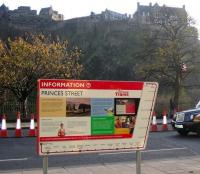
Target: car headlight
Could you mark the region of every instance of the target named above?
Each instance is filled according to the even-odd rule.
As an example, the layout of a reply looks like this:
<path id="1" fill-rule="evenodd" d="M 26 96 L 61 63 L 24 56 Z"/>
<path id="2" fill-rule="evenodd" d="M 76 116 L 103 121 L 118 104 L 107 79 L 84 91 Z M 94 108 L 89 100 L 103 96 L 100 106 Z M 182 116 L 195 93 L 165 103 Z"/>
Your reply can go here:
<path id="1" fill-rule="evenodd" d="M 193 120 L 194 116 L 195 115 L 190 115 L 190 120 Z"/>
<path id="2" fill-rule="evenodd" d="M 180 122 L 179 121 L 181 122 L 184 121 L 185 113 L 177 113 L 176 117 L 176 121 Z"/>
<path id="3" fill-rule="evenodd" d="M 196 122 L 200 122 L 200 114 L 199 114 L 195 116 L 193 121 Z"/>

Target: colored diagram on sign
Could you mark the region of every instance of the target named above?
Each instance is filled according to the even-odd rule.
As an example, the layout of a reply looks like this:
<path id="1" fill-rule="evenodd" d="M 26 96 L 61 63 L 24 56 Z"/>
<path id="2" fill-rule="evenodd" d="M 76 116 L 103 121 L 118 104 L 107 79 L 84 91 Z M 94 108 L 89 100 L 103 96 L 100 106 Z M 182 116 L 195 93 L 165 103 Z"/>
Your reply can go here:
<path id="1" fill-rule="evenodd" d="M 106 99 L 96 98 L 92 98 L 91 101 L 91 115 L 94 116 L 113 116 L 114 114 L 114 99 L 110 98 Z"/>
<path id="2" fill-rule="evenodd" d="M 92 117 L 91 120 L 91 135 L 113 135 L 114 133 L 114 118 L 113 116 L 109 117 L 105 116 L 106 117 Z"/>
<path id="3" fill-rule="evenodd" d="M 127 98 L 129 99 L 125 98 L 118 98 L 116 99 L 115 100 L 115 115 L 133 115 L 137 114 L 138 106 L 139 103 L 139 99 Z"/>

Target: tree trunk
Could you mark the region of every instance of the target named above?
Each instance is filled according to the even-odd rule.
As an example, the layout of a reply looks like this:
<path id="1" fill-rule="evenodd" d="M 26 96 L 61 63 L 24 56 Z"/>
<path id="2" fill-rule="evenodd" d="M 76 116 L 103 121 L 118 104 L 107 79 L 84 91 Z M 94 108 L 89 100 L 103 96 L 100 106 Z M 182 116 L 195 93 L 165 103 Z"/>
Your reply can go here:
<path id="1" fill-rule="evenodd" d="M 180 95 L 181 83 L 181 79 L 182 81 L 181 77 L 181 73 L 179 72 L 177 72 L 176 75 L 175 87 L 174 96 L 174 105 L 176 110 L 180 109 L 179 108 L 179 99 Z"/>
<path id="2" fill-rule="evenodd" d="M 27 98 L 26 98 L 22 101 L 21 102 L 21 108 L 22 116 L 25 118 L 27 118 L 28 114 L 27 107 Z"/>

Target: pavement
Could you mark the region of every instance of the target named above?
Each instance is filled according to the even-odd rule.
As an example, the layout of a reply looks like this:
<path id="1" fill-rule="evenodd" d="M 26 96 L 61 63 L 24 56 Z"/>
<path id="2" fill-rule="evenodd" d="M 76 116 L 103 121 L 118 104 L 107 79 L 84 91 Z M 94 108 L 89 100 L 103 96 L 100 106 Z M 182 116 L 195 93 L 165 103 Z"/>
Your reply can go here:
<path id="1" fill-rule="evenodd" d="M 175 159 L 173 158 L 161 160 L 146 160 L 142 161 L 141 168 L 141 174 L 200 174 L 200 156 L 198 155 L 199 156 L 177 158 Z M 82 165 L 67 167 L 64 166 L 60 167 L 52 168 L 50 165 L 48 169 L 48 174 L 136 174 L 136 166 L 135 161 L 131 162 L 111 163 L 104 163 L 92 165 Z M 24 169 L 11 171 L 1 171 L 0 169 L 0 174 L 42 174 L 43 172 L 42 168 L 38 169 Z"/>

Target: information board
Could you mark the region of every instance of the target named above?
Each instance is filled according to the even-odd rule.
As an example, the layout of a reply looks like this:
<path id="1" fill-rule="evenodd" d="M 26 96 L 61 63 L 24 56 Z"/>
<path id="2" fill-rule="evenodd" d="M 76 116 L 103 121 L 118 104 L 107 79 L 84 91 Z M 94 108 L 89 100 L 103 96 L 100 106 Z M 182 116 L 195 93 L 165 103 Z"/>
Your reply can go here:
<path id="1" fill-rule="evenodd" d="M 154 82 L 113 81 L 68 80 L 62 80 L 42 79 L 38 81 L 38 101 L 37 105 L 38 115 L 38 136 L 37 140 L 38 152 L 39 155 L 47 155 L 72 153 L 83 152 L 108 151 L 115 150 L 144 149 L 146 145 L 153 110 L 158 88 L 158 84 Z"/>

